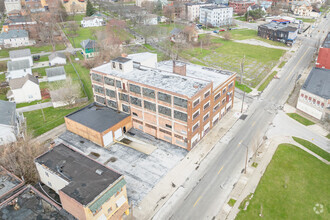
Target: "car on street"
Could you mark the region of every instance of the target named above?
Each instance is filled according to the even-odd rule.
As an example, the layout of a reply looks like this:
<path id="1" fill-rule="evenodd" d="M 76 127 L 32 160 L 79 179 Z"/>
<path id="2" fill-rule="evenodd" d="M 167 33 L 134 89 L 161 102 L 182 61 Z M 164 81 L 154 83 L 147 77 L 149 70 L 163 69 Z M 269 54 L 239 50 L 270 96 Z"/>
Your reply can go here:
<path id="1" fill-rule="evenodd" d="M 219 32 L 224 32 L 226 30 L 224 29 L 220 29 Z"/>

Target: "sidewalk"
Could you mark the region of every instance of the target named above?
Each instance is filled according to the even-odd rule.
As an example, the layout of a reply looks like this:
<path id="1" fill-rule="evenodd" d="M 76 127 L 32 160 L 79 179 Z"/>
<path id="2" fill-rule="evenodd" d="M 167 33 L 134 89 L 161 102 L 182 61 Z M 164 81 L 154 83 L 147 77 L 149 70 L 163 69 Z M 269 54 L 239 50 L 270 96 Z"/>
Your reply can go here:
<path id="1" fill-rule="evenodd" d="M 63 124 L 47 132 L 37 137 L 32 140 L 32 143 L 35 142 L 43 143 L 49 140 L 54 140 L 55 138 L 56 137 L 65 132 L 66 128 L 66 126 L 67 125 Z"/>
<path id="2" fill-rule="evenodd" d="M 32 105 L 16 109 L 18 110 L 16 111 L 21 113 L 23 112 L 27 112 L 36 110 L 44 108 L 52 107 L 53 106 L 52 102 L 44 102 L 46 103 L 35 104 L 37 105 Z"/>
<path id="3" fill-rule="evenodd" d="M 240 116 L 241 100 L 235 98 L 234 108 L 228 112 L 220 121 L 218 125 L 213 128 L 208 135 L 201 140 L 196 147 L 191 150 L 184 159 L 171 170 L 149 193 L 142 201 L 137 207 L 134 207 L 134 215 L 135 219 L 139 219 L 143 220 L 147 219 L 151 219 L 162 207 L 180 187 L 181 185 L 185 183 L 186 179 L 190 177 L 191 173 L 195 170 L 216 144 L 227 132 L 236 122 Z"/>

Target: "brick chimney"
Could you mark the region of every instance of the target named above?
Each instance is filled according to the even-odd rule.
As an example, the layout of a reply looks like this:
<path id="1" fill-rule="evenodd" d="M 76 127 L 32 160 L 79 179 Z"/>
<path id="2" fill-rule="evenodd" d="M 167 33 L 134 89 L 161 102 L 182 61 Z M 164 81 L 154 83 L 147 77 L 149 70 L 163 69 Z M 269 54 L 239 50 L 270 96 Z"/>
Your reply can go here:
<path id="1" fill-rule="evenodd" d="M 122 53 L 121 56 L 122 57 L 128 58 L 127 57 L 128 55 L 126 53 Z"/>
<path id="2" fill-rule="evenodd" d="M 174 59 L 173 62 L 173 73 L 180 74 L 178 75 L 186 76 L 186 64 L 181 63 L 178 65 Z"/>

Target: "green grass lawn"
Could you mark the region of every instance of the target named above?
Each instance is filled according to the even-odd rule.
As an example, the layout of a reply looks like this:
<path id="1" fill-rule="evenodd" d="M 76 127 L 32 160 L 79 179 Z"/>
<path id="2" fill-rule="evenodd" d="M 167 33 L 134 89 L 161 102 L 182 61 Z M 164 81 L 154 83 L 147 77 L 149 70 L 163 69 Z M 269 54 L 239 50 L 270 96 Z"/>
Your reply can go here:
<path id="1" fill-rule="evenodd" d="M 326 138 L 330 139 L 330 132 L 326 137 Z"/>
<path id="2" fill-rule="evenodd" d="M 286 61 L 282 61 L 278 67 L 281 68 L 286 64 Z"/>
<path id="3" fill-rule="evenodd" d="M 44 99 L 42 100 L 38 100 L 34 101 L 27 103 L 29 102 L 25 103 L 20 103 L 16 104 L 16 108 L 20 108 L 32 105 L 35 105 L 41 103 L 39 102 L 43 103 L 51 101 L 50 99 Z"/>
<path id="4" fill-rule="evenodd" d="M 228 202 L 228 205 L 232 207 L 235 205 L 236 201 L 236 200 L 231 198 Z"/>
<path id="5" fill-rule="evenodd" d="M 315 123 L 307 119 L 296 113 L 287 113 L 288 116 L 294 119 L 304 125 L 307 126 L 315 124 Z"/>
<path id="6" fill-rule="evenodd" d="M 0 64 L 0 72 L 4 72 L 7 71 L 7 61 L 1 61 Z M 0 82 L 1 80 L 1 75 L 0 77 Z"/>
<path id="7" fill-rule="evenodd" d="M 170 58 L 167 55 L 162 52 L 159 51 L 150 45 L 149 44 L 145 44 L 143 45 L 146 49 L 147 47 L 147 51 L 153 53 L 157 53 L 157 57 L 158 61 L 168 60 Z"/>
<path id="8" fill-rule="evenodd" d="M 273 68 L 285 51 L 283 50 L 264 47 L 234 42 L 235 41 L 228 41 L 215 37 L 211 37 L 211 41 L 210 45 L 204 45 L 203 49 L 199 46 L 192 47 L 181 51 L 180 56 L 194 63 L 197 61 L 205 65 L 216 66 L 235 72 L 240 72 L 240 62 L 245 54 L 244 71 L 244 80 L 245 84 L 251 87 L 255 87 L 270 71 Z M 200 39 L 203 39 L 203 35 L 200 35 Z"/>
<path id="9" fill-rule="evenodd" d="M 253 90 L 251 88 L 243 84 L 241 84 L 237 81 L 235 81 L 235 87 L 241 90 L 242 91 L 246 91 L 244 92 L 249 93 Z"/>
<path id="10" fill-rule="evenodd" d="M 250 202 L 246 211 L 241 210 L 236 217 L 237 220 L 245 220 L 264 219 L 268 220 L 281 219 L 330 219 L 330 205 L 329 201 L 330 193 L 329 187 L 330 183 L 330 166 L 325 164 L 311 155 L 295 146 L 290 144 L 280 144 L 278 148 L 259 183 L 253 197 Z M 317 203 L 323 205 L 323 213 L 316 214 L 313 209 Z M 258 216 L 262 208 L 262 217 Z"/>
<path id="11" fill-rule="evenodd" d="M 26 118 L 28 132 L 32 134 L 35 137 L 40 135 L 64 123 L 64 116 L 81 108 L 82 106 L 78 107 L 70 108 L 55 108 L 51 107 L 43 109 L 45 116 L 45 120 L 44 122 L 42 112 L 41 110 L 37 110 L 23 113 Z"/>
<path id="12" fill-rule="evenodd" d="M 259 86 L 258 91 L 263 91 L 268 85 L 277 73 L 277 71 L 275 71 L 270 75 L 269 75 L 265 81 Z"/>
<path id="13" fill-rule="evenodd" d="M 46 71 L 45 70 L 46 68 L 50 68 L 51 67 L 47 66 L 45 67 L 44 67 L 32 69 L 32 73 L 38 73 L 42 75 L 40 76 L 46 76 Z"/>
<path id="14" fill-rule="evenodd" d="M 328 161 L 330 161 L 330 153 L 327 152 L 316 145 L 306 140 L 296 137 L 292 137 L 296 142 L 302 145 L 316 154 L 325 159 Z"/>
<path id="15" fill-rule="evenodd" d="M 9 57 L 9 51 L 12 50 L 24 49 L 28 48 L 30 49 L 32 54 L 34 54 L 42 52 L 49 52 L 53 51 L 53 49 L 51 45 L 39 46 L 33 45 L 35 46 L 23 47 L 18 48 L 4 49 L 0 50 L 0 58 Z M 55 47 L 56 50 L 63 50 L 65 49 L 65 45 L 63 44 L 57 44 Z"/>
<path id="16" fill-rule="evenodd" d="M 3 74 L 0 74 L 0 82 L 2 82 L 6 81 L 6 78 L 5 73 L 1 73 Z"/>
<path id="17" fill-rule="evenodd" d="M 87 15 L 83 14 L 78 14 L 74 15 L 75 16 L 71 15 L 67 16 L 66 21 L 74 21 L 81 22 L 79 21 L 83 20 L 83 18 Z"/>
<path id="18" fill-rule="evenodd" d="M 246 20 L 244 16 L 239 16 L 234 18 L 237 20 L 243 21 L 247 21 Z"/>
<path id="19" fill-rule="evenodd" d="M 315 19 L 303 18 L 297 18 L 297 20 L 302 20 L 304 22 L 311 23 L 315 22 Z"/>
<path id="20" fill-rule="evenodd" d="M 41 56 L 39 60 L 37 61 L 33 61 L 36 62 L 42 62 L 49 61 L 49 60 L 48 56 Z"/>

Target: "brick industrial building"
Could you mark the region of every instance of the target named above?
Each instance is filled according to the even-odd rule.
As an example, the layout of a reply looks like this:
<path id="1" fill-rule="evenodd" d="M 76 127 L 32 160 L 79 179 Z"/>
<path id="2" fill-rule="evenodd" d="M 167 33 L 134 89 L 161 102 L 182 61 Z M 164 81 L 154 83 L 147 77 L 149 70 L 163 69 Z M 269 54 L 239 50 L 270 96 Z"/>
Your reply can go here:
<path id="1" fill-rule="evenodd" d="M 157 58 L 155 54 L 147 53 L 135 54 L 126 57 L 120 57 L 112 60 L 108 63 L 95 68 L 91 70 L 91 77 L 93 88 L 95 102 L 112 108 L 131 115 L 133 127 L 143 131 L 158 138 L 184 148 L 190 150 L 212 129 L 233 105 L 235 82 L 236 74 L 225 70 L 219 70 L 183 62 L 175 61 L 166 61 L 157 63 Z"/>
<path id="2" fill-rule="evenodd" d="M 241 15 L 245 14 L 247 11 L 249 7 L 250 6 L 255 5 L 255 2 L 251 1 L 245 1 L 235 0 L 231 0 L 230 2 L 229 0 L 229 4 L 228 6 L 233 8 L 234 13 Z"/>

